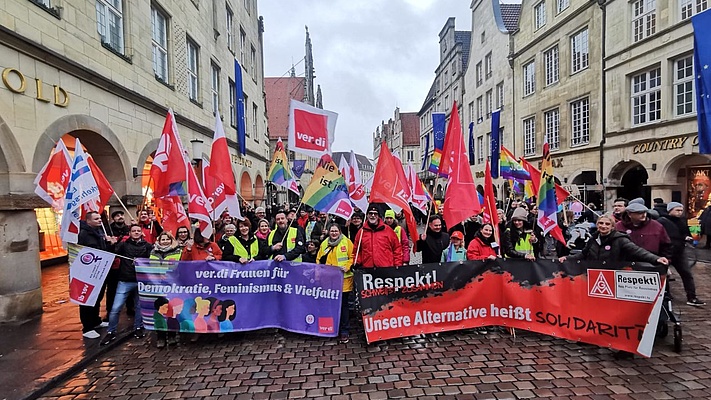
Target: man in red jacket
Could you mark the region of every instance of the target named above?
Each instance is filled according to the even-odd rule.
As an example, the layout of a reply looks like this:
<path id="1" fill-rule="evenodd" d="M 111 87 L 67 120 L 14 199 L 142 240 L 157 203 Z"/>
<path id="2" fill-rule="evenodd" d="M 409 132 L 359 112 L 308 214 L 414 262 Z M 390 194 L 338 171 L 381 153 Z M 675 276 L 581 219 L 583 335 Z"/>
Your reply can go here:
<path id="1" fill-rule="evenodd" d="M 401 266 L 403 263 L 403 252 L 401 244 L 392 228 L 384 224 L 380 216 L 378 208 L 374 205 L 370 205 L 366 215 L 366 221 L 356 235 L 354 242 L 355 260 L 354 264 L 367 268 L 378 267 L 386 267 Z"/>

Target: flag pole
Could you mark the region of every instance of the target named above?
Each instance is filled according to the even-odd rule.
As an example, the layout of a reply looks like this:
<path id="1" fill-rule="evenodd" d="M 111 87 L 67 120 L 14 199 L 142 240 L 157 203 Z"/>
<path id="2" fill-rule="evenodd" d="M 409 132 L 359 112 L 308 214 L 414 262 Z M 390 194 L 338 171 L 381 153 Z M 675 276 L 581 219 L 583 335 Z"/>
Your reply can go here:
<path id="1" fill-rule="evenodd" d="M 295 219 L 296 220 L 297 219 L 299 211 L 303 203 L 304 202 L 300 201 L 298 206 L 297 206 L 295 218 L 291 221 L 287 227 L 287 234 L 288 232 L 288 231 L 291 227 Z M 280 243 L 283 245 L 284 242 L 287 236 L 286 232 Z M 287 213 L 288 215 L 288 211 L 287 209 Z M 305 240 L 307 239 L 305 238 L 304 238 Z"/>
<path id="2" fill-rule="evenodd" d="M 131 215 L 129 211 L 118 195 L 117 195 L 115 191 L 114 194 L 120 204 L 126 213 L 126 214 L 130 216 Z"/>

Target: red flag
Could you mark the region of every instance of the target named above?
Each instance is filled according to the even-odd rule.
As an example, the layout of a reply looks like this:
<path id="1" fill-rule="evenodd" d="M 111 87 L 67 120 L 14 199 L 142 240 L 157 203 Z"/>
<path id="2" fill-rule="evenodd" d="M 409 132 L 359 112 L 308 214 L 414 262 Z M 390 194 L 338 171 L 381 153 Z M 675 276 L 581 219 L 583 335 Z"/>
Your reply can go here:
<path id="1" fill-rule="evenodd" d="M 110 183 L 96 164 L 93 159 L 93 157 L 89 156 L 87 161 L 98 186 L 100 195 L 98 209 L 101 210 L 107 205 L 109 200 L 114 193 L 114 191 Z"/>
<path id="2" fill-rule="evenodd" d="M 409 190 L 406 179 L 404 179 L 404 171 L 400 175 L 398 168 L 402 171 L 402 164 L 393 156 L 388 147 L 386 142 L 382 142 L 379 158 L 373 177 L 373 181 L 370 196 L 370 202 L 380 202 L 395 205 L 402 209 L 405 216 L 410 237 L 414 243 L 416 243 L 418 234 L 417 229 L 417 225 L 407 200 L 406 194 Z"/>
<path id="3" fill-rule="evenodd" d="M 521 164 L 526 171 L 528 171 L 531 176 L 531 183 L 533 188 L 533 192 L 537 195 L 538 194 L 541 175 L 541 172 L 533 165 L 522 157 L 520 159 Z M 570 193 L 560 185 L 556 183 L 555 188 L 557 202 L 557 206 L 563 203 L 570 195 Z"/>
<path id="4" fill-rule="evenodd" d="M 175 236 L 178 228 L 182 226 L 190 229 L 190 222 L 180 198 L 176 196 L 170 196 L 159 199 L 155 199 L 156 206 L 162 213 L 162 218 L 160 222 L 164 230 L 169 232 Z"/>
<path id="5" fill-rule="evenodd" d="M 484 197 L 484 203 L 482 206 L 482 215 L 484 223 L 491 223 L 495 228 L 499 225 L 499 220 L 496 205 L 496 201 L 490 167 L 489 160 L 486 161 L 485 172 Z"/>
<path id="6" fill-rule="evenodd" d="M 56 145 L 48 161 L 43 167 L 34 180 L 35 187 L 35 193 L 53 207 L 55 211 L 59 211 L 63 209 L 65 195 L 70 179 L 72 161 L 67 149 L 62 140 L 59 140 Z"/>
<path id="7" fill-rule="evenodd" d="M 212 220 L 211 216 L 212 208 L 202 189 L 199 184 L 194 170 L 186 165 L 188 172 L 188 190 L 189 194 L 188 211 L 190 217 L 198 220 L 201 233 L 205 237 L 209 237 L 213 234 Z"/>
<path id="8" fill-rule="evenodd" d="M 446 173 L 449 171 L 449 180 L 445 195 L 444 210 L 443 215 L 447 226 L 453 226 L 476 214 L 480 213 L 481 207 L 471 171 L 467 155 L 468 151 L 464 143 L 462 131 L 456 101 L 453 105 L 444 145 L 440 170 Z"/>
<path id="9" fill-rule="evenodd" d="M 154 157 L 150 172 L 150 176 L 153 183 L 154 193 L 154 197 L 158 198 L 168 195 L 178 196 L 188 194 L 185 185 L 187 173 L 187 164 L 184 151 L 180 140 L 172 109 L 170 109 L 167 114 L 159 144 Z"/>
<path id="10" fill-rule="evenodd" d="M 233 173 L 231 160 L 225 135 L 221 119 L 218 112 L 216 116 L 216 125 L 211 150 L 209 165 L 203 169 L 203 182 L 207 196 L 210 201 L 215 215 L 221 215 L 224 210 L 228 209 L 231 216 L 242 219 L 239 200 L 237 200 L 235 178 Z"/>

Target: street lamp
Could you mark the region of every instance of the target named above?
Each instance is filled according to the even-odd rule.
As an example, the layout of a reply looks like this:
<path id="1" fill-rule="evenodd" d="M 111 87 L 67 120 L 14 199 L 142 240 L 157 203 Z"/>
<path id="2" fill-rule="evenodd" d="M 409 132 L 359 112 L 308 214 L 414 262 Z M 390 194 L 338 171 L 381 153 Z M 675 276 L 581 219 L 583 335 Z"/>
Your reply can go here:
<path id="1" fill-rule="evenodd" d="M 203 147 L 204 143 L 203 140 L 199 139 L 195 138 L 197 139 L 193 139 L 190 141 L 192 148 L 192 158 L 195 164 L 198 164 L 202 158 L 203 152 Z"/>

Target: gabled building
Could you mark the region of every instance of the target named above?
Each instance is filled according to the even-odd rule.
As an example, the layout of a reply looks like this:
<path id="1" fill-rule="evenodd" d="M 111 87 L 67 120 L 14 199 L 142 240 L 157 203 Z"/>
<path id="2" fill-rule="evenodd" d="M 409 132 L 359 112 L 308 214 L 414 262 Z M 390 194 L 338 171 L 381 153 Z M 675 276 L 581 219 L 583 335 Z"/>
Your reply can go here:
<path id="1" fill-rule="evenodd" d="M 420 162 L 419 119 L 416 113 L 412 112 L 406 113 L 401 113 L 399 107 L 396 107 L 393 117 L 387 121 L 383 121 L 373 134 L 374 156 L 376 163 L 379 156 L 382 142 L 385 141 L 392 153 L 399 156 L 404 166 L 409 162 L 415 164 Z"/>

